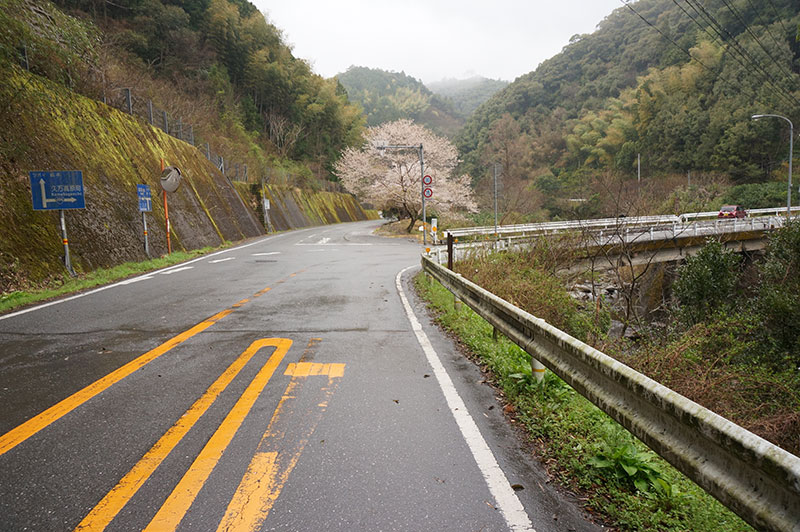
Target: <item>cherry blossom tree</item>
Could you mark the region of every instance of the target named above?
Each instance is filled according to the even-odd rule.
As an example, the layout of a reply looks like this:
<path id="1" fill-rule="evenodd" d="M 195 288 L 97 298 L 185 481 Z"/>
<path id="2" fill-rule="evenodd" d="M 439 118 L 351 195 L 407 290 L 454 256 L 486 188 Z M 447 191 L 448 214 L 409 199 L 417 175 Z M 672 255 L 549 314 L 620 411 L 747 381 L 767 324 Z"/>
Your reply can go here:
<path id="1" fill-rule="evenodd" d="M 424 161 L 424 174 L 432 177 L 433 197 L 425 201 L 428 209 L 441 213 L 475 212 L 477 208 L 470 185 L 470 176 L 453 174 L 458 161 L 457 149 L 446 139 L 436 135 L 426 128 L 408 119 L 404 119 L 368 128 L 365 135 L 367 141 L 361 149 L 347 148 L 336 165 L 335 171 L 345 188 L 361 200 L 372 204 L 377 208 L 397 211 L 411 219 L 407 231 L 411 232 L 417 219 L 421 219 L 422 210 L 420 161 L 418 145 L 423 145 Z M 405 149 L 394 148 L 379 150 L 379 146 L 413 146 Z"/>

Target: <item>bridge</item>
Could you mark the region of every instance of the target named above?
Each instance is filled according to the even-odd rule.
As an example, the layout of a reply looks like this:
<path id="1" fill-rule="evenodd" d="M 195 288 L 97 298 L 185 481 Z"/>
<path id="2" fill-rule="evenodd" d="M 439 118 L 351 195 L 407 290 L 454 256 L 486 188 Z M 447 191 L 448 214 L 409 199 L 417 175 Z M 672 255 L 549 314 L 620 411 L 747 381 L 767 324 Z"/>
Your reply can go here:
<path id="1" fill-rule="evenodd" d="M 681 260 L 698 252 L 709 238 L 719 239 L 729 249 L 739 252 L 755 252 L 765 249 L 768 234 L 786 224 L 785 208 L 753 209 L 745 219 L 717 219 L 717 211 L 656 216 L 624 217 L 525 224 L 461 228 L 446 231 L 446 240 L 431 249 L 430 254 L 440 263 L 446 261 L 452 251 L 453 261 L 470 253 L 489 250 L 495 251 L 526 249 L 535 239 L 547 236 L 573 236 L 571 243 L 576 249 L 576 259 L 567 267 L 571 271 L 580 271 L 590 267 L 596 270 L 615 268 L 622 264 L 637 265 Z M 800 213 L 800 207 L 792 207 L 792 213 Z"/>

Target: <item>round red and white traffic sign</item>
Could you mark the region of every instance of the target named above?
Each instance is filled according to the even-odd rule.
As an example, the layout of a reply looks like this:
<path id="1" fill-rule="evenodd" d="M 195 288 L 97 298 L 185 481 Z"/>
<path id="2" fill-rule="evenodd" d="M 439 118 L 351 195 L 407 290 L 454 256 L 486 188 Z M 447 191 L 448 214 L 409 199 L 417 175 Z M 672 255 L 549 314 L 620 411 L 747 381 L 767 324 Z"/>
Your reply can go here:
<path id="1" fill-rule="evenodd" d="M 429 175 L 425 175 L 423 178 L 423 184 L 427 186 L 430 186 L 432 183 L 432 177 Z"/>
<path id="2" fill-rule="evenodd" d="M 425 187 L 423 190 L 423 196 L 427 199 L 428 199 L 432 198 L 433 194 L 433 192 L 432 188 L 428 187 Z"/>

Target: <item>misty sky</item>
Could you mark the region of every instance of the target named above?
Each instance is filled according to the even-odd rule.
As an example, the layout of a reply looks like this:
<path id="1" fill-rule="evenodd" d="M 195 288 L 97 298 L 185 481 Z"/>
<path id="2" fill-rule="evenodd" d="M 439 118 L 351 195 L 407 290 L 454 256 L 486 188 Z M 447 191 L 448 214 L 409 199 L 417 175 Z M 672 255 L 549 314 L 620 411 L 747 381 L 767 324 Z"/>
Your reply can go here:
<path id="1" fill-rule="evenodd" d="M 316 73 L 329 78 L 353 65 L 400 71 L 427 82 L 450 78 L 464 78 L 477 75 L 510 81 L 536 68 L 539 63 L 559 52 L 574 34 L 591 33 L 602 19 L 623 4 L 618 0 L 410 0 L 393 2 L 376 0 L 250 0 L 282 31 L 295 56 L 308 60 Z"/>

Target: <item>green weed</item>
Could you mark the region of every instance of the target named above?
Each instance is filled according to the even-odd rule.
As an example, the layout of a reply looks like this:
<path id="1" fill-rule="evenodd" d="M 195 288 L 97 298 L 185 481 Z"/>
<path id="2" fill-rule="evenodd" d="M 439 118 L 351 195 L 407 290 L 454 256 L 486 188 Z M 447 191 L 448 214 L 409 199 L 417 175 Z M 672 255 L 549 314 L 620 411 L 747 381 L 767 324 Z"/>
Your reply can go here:
<path id="1" fill-rule="evenodd" d="M 525 427 L 536 445 L 538 457 L 562 484 L 582 493 L 586 509 L 603 521 L 620 530 L 663 532 L 736 532 L 753 530 L 748 525 L 642 444 L 630 436 L 610 418 L 550 371 L 539 385 L 531 376 L 529 355 L 501 335 L 496 342 L 492 336 L 492 326 L 463 304 L 459 311 L 453 307 L 453 295 L 437 282 L 426 282 L 421 274 L 415 280 L 417 291 L 435 313 L 440 324 L 460 339 L 469 349 L 477 362 L 490 372 L 492 380 L 503 392 L 507 401 L 514 405 L 518 422 Z"/>
<path id="2" fill-rule="evenodd" d="M 0 312 L 4 312 L 26 305 L 93 288 L 136 275 L 174 265 L 228 246 L 231 242 L 227 242 L 219 248 L 212 248 L 208 247 L 187 252 L 178 251 L 166 256 L 142 262 L 129 262 L 110 268 L 101 268 L 74 278 L 68 276 L 56 277 L 51 279 L 36 289 L 12 292 L 0 295 Z"/>

